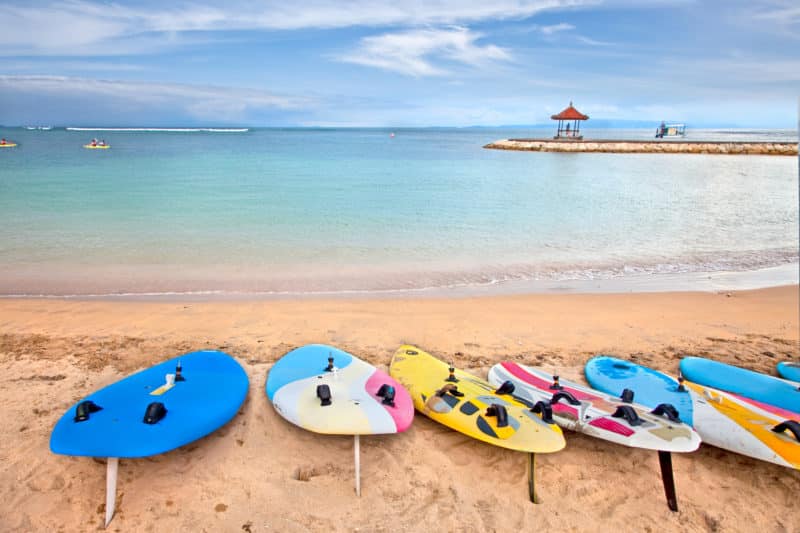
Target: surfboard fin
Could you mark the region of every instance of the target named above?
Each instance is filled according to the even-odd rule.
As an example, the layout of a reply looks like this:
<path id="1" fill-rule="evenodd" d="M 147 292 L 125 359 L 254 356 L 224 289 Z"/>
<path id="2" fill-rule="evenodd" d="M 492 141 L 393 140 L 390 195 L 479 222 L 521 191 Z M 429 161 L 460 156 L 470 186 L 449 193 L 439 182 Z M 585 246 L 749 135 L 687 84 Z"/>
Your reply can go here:
<path id="1" fill-rule="evenodd" d="M 661 469 L 662 480 L 669 509 L 674 512 L 678 511 L 676 491 L 675 486 L 670 452 L 664 451 L 658 451 L 659 461 Z"/>
<path id="2" fill-rule="evenodd" d="M 119 459 L 115 457 L 108 457 L 107 462 L 106 491 L 106 499 L 105 520 L 104 527 L 107 528 L 114 515 L 115 509 L 118 466 Z"/>
<path id="3" fill-rule="evenodd" d="M 529 453 L 529 467 L 528 471 L 529 477 L 528 481 L 529 491 L 529 498 L 531 502 L 535 504 L 539 503 L 535 490 L 535 453 Z"/>
<path id="4" fill-rule="evenodd" d="M 355 487 L 356 493 L 360 498 L 360 440 L 359 435 L 354 435 L 354 450 L 355 472 Z"/>

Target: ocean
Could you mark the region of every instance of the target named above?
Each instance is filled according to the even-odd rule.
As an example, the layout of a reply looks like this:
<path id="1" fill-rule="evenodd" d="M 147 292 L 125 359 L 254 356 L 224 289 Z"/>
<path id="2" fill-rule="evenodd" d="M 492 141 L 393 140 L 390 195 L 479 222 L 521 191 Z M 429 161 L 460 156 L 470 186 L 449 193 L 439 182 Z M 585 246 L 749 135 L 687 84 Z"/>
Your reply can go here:
<path id="1" fill-rule="evenodd" d="M 20 145 L 0 150 L 0 296 L 142 297 L 177 296 L 261 297 L 307 295 L 531 291 L 548 290 L 654 290 L 693 287 L 694 280 L 771 271 L 766 283 L 797 283 L 798 241 L 798 161 L 797 157 L 640 154 L 576 154 L 497 151 L 481 148 L 495 139 L 552 136 L 552 130 L 499 128 L 337 129 L 134 130 L 4 128 L 0 135 Z M 797 141 L 797 131 L 689 130 L 686 140 Z M 652 139 L 654 130 L 587 130 L 586 138 Z M 88 150 L 81 147 L 94 137 L 107 141 L 110 150 Z"/>

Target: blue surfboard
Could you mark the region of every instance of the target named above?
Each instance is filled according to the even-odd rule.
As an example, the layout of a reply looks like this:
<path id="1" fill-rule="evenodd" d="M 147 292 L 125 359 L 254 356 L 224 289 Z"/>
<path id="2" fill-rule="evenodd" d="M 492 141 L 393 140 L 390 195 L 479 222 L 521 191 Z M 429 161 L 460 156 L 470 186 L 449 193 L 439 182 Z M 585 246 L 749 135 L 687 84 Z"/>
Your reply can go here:
<path id="1" fill-rule="evenodd" d="M 56 424 L 51 435 L 50 448 L 54 453 L 79 456 L 127 458 L 138 458 L 163 453 L 191 442 L 212 432 L 232 419 L 243 402 L 249 388 L 249 381 L 243 368 L 231 356 L 219 351 L 199 351 L 179 356 L 134 374 L 91 394 L 70 408 Z M 165 411 L 151 416 L 152 423 L 145 423 L 146 410 L 151 403 L 161 403 Z M 173 386 L 166 391 L 165 374 L 175 373 L 179 361 L 181 366 L 180 376 Z M 100 409 L 82 407 L 85 420 L 79 420 L 78 411 L 80 405 L 88 401 Z"/>
<path id="2" fill-rule="evenodd" d="M 790 362 L 779 362 L 776 367 L 778 372 L 783 378 L 797 382 L 800 382 L 800 363 Z"/>
<path id="3" fill-rule="evenodd" d="M 51 435 L 50 448 L 53 453 L 78 456 L 107 457 L 105 525 L 109 524 L 114 515 L 118 466 L 119 458 L 145 457 L 166 452 L 208 435 L 232 419 L 245 399 L 249 386 L 249 381 L 243 368 L 231 356 L 219 351 L 198 351 L 179 356 L 134 374 L 91 394 L 70 408 L 56 424 Z"/>
<path id="4" fill-rule="evenodd" d="M 718 389 L 740 395 L 744 397 L 795 412 L 800 414 L 800 389 L 797 385 L 775 377 L 719 362 L 699 357 L 686 357 L 681 360 L 680 365 L 681 373 L 687 380 Z"/>
<path id="5" fill-rule="evenodd" d="M 679 390 L 679 385 L 678 381 L 667 375 L 632 362 L 608 356 L 597 356 L 587 362 L 584 369 L 586 380 L 594 388 L 610 394 L 620 396 L 625 389 L 633 390 L 634 396 L 633 401 L 651 408 L 656 408 L 659 404 L 668 403 L 675 407 L 679 413 L 680 419 L 689 425 L 693 425 L 693 403 L 688 392 Z"/>

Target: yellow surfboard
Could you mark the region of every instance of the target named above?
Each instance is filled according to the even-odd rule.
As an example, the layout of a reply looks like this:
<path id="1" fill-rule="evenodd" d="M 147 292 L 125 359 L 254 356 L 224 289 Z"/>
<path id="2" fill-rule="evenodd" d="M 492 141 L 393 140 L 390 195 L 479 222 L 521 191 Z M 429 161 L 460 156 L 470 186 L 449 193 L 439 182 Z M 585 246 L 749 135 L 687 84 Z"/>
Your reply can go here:
<path id="1" fill-rule="evenodd" d="M 106 149 L 110 148 L 110 145 L 93 145 L 89 144 L 87 145 L 83 145 L 84 148 L 89 149 Z"/>
<path id="2" fill-rule="evenodd" d="M 565 441 L 561 430 L 557 425 L 544 422 L 539 414 L 532 412 L 529 406 L 508 394 L 497 393 L 491 384 L 466 372 L 455 369 L 417 347 L 403 344 L 395 353 L 390 366 L 390 375 L 402 384 L 409 391 L 416 409 L 437 422 L 478 440 L 509 449 L 533 453 L 546 453 L 559 451 L 565 447 Z"/>
<path id="3" fill-rule="evenodd" d="M 16 143 L 10 142 L 5 142 L 7 143 L 0 144 L 0 148 L 5 148 L 16 147 L 17 145 Z"/>

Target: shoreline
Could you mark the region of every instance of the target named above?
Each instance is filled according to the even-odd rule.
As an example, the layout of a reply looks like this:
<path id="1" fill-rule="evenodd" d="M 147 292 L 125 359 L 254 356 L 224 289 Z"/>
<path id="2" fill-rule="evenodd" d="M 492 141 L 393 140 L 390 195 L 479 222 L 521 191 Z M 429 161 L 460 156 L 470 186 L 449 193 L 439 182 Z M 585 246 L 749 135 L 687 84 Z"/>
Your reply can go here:
<path id="1" fill-rule="evenodd" d="M 546 152 L 592 153 L 651 153 L 725 155 L 761 155 L 794 156 L 798 155 L 798 143 L 788 142 L 770 142 L 748 141 L 727 142 L 723 141 L 643 140 L 580 139 L 501 139 L 488 144 L 482 148 L 489 149 Z"/>
<path id="2" fill-rule="evenodd" d="M 233 301 L 343 299 L 379 300 L 384 299 L 445 298 L 459 298 L 538 294 L 600 294 L 623 293 L 699 292 L 749 290 L 800 284 L 800 263 L 795 262 L 756 270 L 699 272 L 678 272 L 625 274 L 613 277 L 566 279 L 512 279 L 457 283 L 436 286 L 412 288 L 316 290 L 299 291 L 291 290 L 196 289 L 192 290 L 138 291 L 123 291 L 100 293 L 63 291 L 50 293 L 12 293 L 0 294 L 0 301 L 9 300 L 138 301 Z"/>
<path id="3" fill-rule="evenodd" d="M 394 530 L 533 530 L 541 527 L 580 531 L 597 526 L 625 531 L 635 522 L 640 530 L 745 531 L 755 523 L 774 531 L 790 530 L 800 519 L 793 497 L 800 489 L 800 472 L 702 445 L 696 453 L 672 454 L 680 511 L 672 514 L 664 504 L 656 454 L 565 431 L 567 446 L 562 452 L 537 455 L 537 488 L 542 504 L 531 506 L 527 495 L 526 456 L 480 443 L 417 414 L 410 430 L 400 435 L 362 438 L 362 497 L 353 495 L 352 437 L 313 434 L 283 421 L 265 398 L 264 382 L 273 363 L 291 349 L 314 341 L 337 346 L 385 370 L 398 345 L 409 342 L 482 377 L 495 362 L 512 360 L 545 368 L 581 382 L 584 361 L 598 353 L 612 354 L 675 374 L 682 355 L 701 355 L 773 374 L 776 361 L 798 360 L 800 291 L 794 286 L 728 293 L 690 292 L 615 294 L 547 294 L 429 299 L 189 302 L 0 300 L 0 359 L 3 365 L 0 392 L 8 427 L 0 446 L 2 479 L 17 481 L 0 486 L 0 513 L 8 530 L 91 530 L 102 528 L 105 463 L 88 458 L 54 455 L 47 449 L 51 430 L 66 409 L 90 392 L 164 359 L 197 349 L 221 349 L 238 359 L 250 378 L 250 392 L 238 415 L 226 426 L 199 441 L 162 455 L 120 462 L 119 500 L 112 528 L 130 530 L 379 531 L 391 523 Z M 297 507 L 299 499 L 316 502 L 314 506 Z"/>

